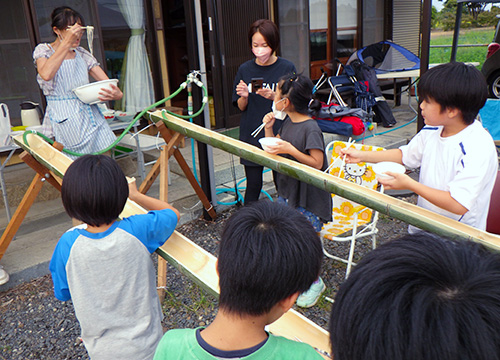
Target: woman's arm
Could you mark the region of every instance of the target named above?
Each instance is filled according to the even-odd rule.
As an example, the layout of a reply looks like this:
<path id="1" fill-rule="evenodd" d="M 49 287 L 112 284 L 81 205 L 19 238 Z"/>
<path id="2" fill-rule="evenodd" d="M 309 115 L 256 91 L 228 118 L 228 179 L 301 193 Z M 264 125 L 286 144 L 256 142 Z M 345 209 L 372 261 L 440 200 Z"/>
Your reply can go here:
<path id="1" fill-rule="evenodd" d="M 36 65 L 38 73 L 43 80 L 48 81 L 52 80 L 55 76 L 60 67 L 70 50 L 70 43 L 66 43 L 63 41 L 51 56 L 48 58 L 43 57 L 36 59 Z"/>
<path id="2" fill-rule="evenodd" d="M 236 93 L 239 97 L 237 101 L 238 108 L 242 111 L 245 111 L 247 107 L 248 103 L 248 99 L 249 93 L 247 84 L 242 80 L 240 80 L 240 81 L 236 87 Z"/>
<path id="3" fill-rule="evenodd" d="M 65 33 L 64 39 L 58 43 L 54 53 L 48 58 L 38 58 L 36 61 L 37 69 L 38 73 L 44 81 L 48 81 L 52 80 L 55 76 L 66 56 L 70 53 L 72 45 L 75 41 L 81 34 L 81 27 L 78 23 L 74 25 L 69 27 Z"/>
<path id="4" fill-rule="evenodd" d="M 99 99 L 102 101 L 120 100 L 123 96 L 123 93 L 119 88 L 112 84 L 110 84 L 111 90 L 106 88 L 102 88 L 99 93 Z M 100 66 L 95 66 L 90 69 L 89 74 L 96 80 L 100 81 L 110 79 Z"/>

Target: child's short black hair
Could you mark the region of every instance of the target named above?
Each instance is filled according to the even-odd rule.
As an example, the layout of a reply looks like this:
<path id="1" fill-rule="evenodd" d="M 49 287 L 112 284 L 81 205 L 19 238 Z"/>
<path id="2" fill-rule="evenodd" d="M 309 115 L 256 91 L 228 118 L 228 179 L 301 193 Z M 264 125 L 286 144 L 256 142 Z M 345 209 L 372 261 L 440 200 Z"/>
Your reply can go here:
<path id="1" fill-rule="evenodd" d="M 129 192 L 127 180 L 123 172 L 119 166 L 114 160 L 107 156 L 101 155 L 84 155 L 73 162 L 69 167 L 64 175 L 61 193 L 64 207 L 69 216 L 92 226 L 98 226 L 111 223 L 118 218 L 124 207 L 128 197 Z"/>
<path id="2" fill-rule="evenodd" d="M 428 70 L 419 80 L 417 89 L 418 95 L 422 100 L 427 100 L 432 99 L 441 105 L 442 111 L 446 108 L 455 108 L 461 111 L 464 123 L 468 125 L 473 123 L 479 111 L 484 105 L 488 96 L 487 84 L 485 79 L 481 72 L 471 65 L 467 65 L 461 62 L 453 62 L 436 66 Z"/>
<path id="3" fill-rule="evenodd" d="M 420 236 L 409 235 L 384 244 L 362 258 L 349 277 L 340 287 L 333 305 L 329 331 L 335 360 L 390 360 L 413 359 L 425 360 L 486 359 L 500 359 L 500 256 L 471 241 L 453 241 L 425 234 Z"/>
<path id="4" fill-rule="evenodd" d="M 258 316 L 269 312 L 274 305 L 297 292 L 305 292 L 319 276 L 322 259 L 322 247 L 320 239 L 310 222 L 296 210 L 289 206 L 264 200 L 243 207 L 228 220 L 223 231 L 219 252 L 218 263 L 220 293 L 219 304 L 222 309 L 234 314 Z"/>

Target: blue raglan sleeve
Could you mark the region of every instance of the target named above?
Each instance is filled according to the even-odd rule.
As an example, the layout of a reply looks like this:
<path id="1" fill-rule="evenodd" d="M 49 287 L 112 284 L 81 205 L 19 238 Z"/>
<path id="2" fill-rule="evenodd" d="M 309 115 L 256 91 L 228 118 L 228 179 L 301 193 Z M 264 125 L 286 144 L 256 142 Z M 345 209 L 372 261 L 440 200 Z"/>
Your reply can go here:
<path id="1" fill-rule="evenodd" d="M 67 277 L 66 267 L 71 251 L 73 245 L 79 235 L 76 231 L 71 231 L 64 233 L 58 242 L 54 251 L 49 267 L 52 276 L 54 288 L 54 293 L 56 298 L 62 301 L 66 301 L 71 299 Z"/>
<path id="2" fill-rule="evenodd" d="M 122 220 L 119 226 L 124 230 L 135 236 L 140 241 L 144 244 L 150 253 L 152 253 L 158 248 L 164 244 L 174 231 L 177 224 L 177 216 L 174 211 L 167 209 L 159 210 L 151 211 L 146 214 L 135 215 Z"/>

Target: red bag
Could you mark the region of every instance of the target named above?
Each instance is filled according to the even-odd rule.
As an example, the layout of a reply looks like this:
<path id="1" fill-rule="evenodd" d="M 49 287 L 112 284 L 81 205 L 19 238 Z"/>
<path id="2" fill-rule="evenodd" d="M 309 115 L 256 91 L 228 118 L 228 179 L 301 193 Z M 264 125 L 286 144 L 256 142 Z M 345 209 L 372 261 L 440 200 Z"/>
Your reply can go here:
<path id="1" fill-rule="evenodd" d="M 364 133 L 365 129 L 364 123 L 363 122 L 359 117 L 351 116 L 344 116 L 340 118 L 340 121 L 346 123 L 351 124 L 353 129 L 353 135 L 360 135 Z"/>
<path id="2" fill-rule="evenodd" d="M 356 116 L 352 116 L 348 115 L 342 116 L 341 113 L 345 109 L 335 104 L 328 104 L 322 103 L 322 111 L 312 117 L 317 120 L 323 120 L 337 122 L 341 122 L 352 125 L 352 135 L 360 135 L 364 133 L 365 129 L 364 123 L 360 118 Z M 326 130 L 321 129 L 325 132 Z"/>

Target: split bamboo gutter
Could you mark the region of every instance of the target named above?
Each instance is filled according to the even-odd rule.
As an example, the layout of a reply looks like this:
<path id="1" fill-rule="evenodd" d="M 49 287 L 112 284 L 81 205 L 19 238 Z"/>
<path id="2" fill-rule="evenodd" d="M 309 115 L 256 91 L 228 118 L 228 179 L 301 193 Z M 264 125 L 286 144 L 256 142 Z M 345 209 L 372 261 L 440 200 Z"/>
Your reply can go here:
<path id="1" fill-rule="evenodd" d="M 219 292 L 218 281 L 218 275 L 216 271 L 216 258 L 205 250 L 175 230 L 170 238 L 156 252 L 182 273 L 211 294 L 217 297 Z M 330 351 L 329 336 L 328 332 L 304 316 L 291 309 L 273 323 L 269 325 L 269 329 L 273 334 L 285 337 L 292 340 L 298 340 L 307 343 L 325 353 Z M 46 167 L 57 181 L 61 183 L 65 172 L 72 162 L 72 160 L 36 135 L 28 134 L 27 138 L 29 145 L 25 144 L 21 135 L 14 137 L 14 141 L 37 160 L 41 164 Z M 138 214 L 145 214 L 146 210 L 128 198 L 124 209 L 120 216 L 122 218 Z M 324 359 L 330 359 L 326 355 L 321 355 Z"/>
<path id="2" fill-rule="evenodd" d="M 302 164 L 277 155 L 271 155 L 256 147 L 205 128 L 160 111 L 150 112 L 150 119 L 154 122 L 162 121 L 170 129 L 191 138 L 267 167 L 329 192 L 366 206 L 389 216 L 399 219 L 429 232 L 455 239 L 469 240 L 478 242 L 496 251 L 500 251 L 500 237 L 490 233 L 485 232 L 412 204 L 344 180 Z"/>

